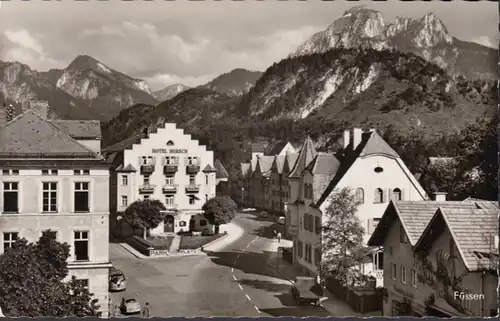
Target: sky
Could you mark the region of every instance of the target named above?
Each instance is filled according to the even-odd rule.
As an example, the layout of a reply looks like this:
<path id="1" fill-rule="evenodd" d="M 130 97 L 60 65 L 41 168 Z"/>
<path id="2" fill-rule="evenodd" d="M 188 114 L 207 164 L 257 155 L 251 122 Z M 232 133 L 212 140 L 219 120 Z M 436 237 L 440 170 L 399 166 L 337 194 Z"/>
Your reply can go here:
<path id="1" fill-rule="evenodd" d="M 175 83 L 194 86 L 206 83 L 220 74 L 239 68 L 263 71 L 292 52 L 313 34 L 326 28 L 352 6 L 362 4 L 383 14 L 386 22 L 394 21 L 397 16 L 407 16 L 418 18 L 429 12 L 435 13 L 446 25 L 451 35 L 463 40 L 472 41 L 493 47 L 498 45 L 497 29 L 499 18 L 498 3 L 488 1 L 474 2 L 461 1 L 403 2 L 392 0 L 385 2 L 360 1 L 356 2 L 338 1 L 323 2 L 318 0 L 300 1 L 253 0 L 239 1 L 189 1 L 185 0 L 169 1 L 122 1 L 118 0 L 100 1 L 64 1 L 3 1 L 0 10 L 0 61 L 19 61 L 38 71 L 44 71 L 54 68 L 65 68 L 77 55 L 88 54 L 110 67 L 131 76 L 146 80 L 152 90 L 158 90 Z"/>

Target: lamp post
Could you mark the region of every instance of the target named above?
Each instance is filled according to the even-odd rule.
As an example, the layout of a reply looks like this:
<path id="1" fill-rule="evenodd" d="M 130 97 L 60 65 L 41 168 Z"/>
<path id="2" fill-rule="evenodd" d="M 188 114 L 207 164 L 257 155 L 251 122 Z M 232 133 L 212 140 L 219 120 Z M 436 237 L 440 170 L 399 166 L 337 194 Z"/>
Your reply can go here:
<path id="1" fill-rule="evenodd" d="M 121 238 L 123 237 L 122 233 L 123 233 L 122 229 L 122 225 L 121 222 L 123 218 L 122 216 L 118 215 L 116 218 L 117 223 L 119 227 L 119 237 Z"/>

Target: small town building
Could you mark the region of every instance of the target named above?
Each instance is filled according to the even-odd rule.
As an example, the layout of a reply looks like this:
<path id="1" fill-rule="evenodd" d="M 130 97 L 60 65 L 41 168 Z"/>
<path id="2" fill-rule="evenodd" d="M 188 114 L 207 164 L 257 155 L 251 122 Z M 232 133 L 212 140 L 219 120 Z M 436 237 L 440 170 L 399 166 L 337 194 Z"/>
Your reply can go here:
<path id="1" fill-rule="evenodd" d="M 108 147 L 103 152 L 112 165 L 110 202 L 112 215 L 111 224 L 115 225 L 122 224 L 116 222 L 130 204 L 138 200 L 153 199 L 162 201 L 166 208 L 165 219 L 158 227 L 148 232 L 152 235 L 163 235 L 174 233 L 193 231 L 214 231 L 212 227 L 202 214 L 202 206 L 207 200 L 216 196 L 216 185 L 227 178 L 227 172 L 220 162 L 215 166 L 213 151 L 208 150 L 196 140 L 172 123 L 166 123 L 163 128 L 158 128 L 156 132 L 145 132 Z"/>
<path id="2" fill-rule="evenodd" d="M 498 223 L 498 203 L 479 200 L 444 201 L 441 193 L 439 201 L 390 202 L 368 243 L 371 246 L 383 247 L 385 256 L 383 260 L 384 290 L 383 316 L 400 316 L 402 306 L 409 313 L 415 316 L 425 315 L 442 317 L 455 316 L 490 316 L 497 311 L 497 298 L 496 291 L 498 283 L 496 272 L 498 261 Z M 448 278 L 463 277 L 456 288 L 443 286 L 447 281 L 442 279 L 443 275 Z M 429 272 L 436 269 L 440 263 L 440 274 Z M 429 261 L 432 266 L 431 270 L 426 268 Z"/>
<path id="3" fill-rule="evenodd" d="M 99 303 L 102 316 L 108 317 L 108 276 L 111 265 L 109 258 L 109 166 L 101 155 L 101 137 L 100 122 L 93 121 L 48 120 L 46 115 L 27 110 L 5 124 L 5 110 L 0 108 L 0 132 L 2 140 L 0 146 L 0 184 L 1 188 L 0 207 L 0 236 L 1 240 L 0 253 L 13 246 L 17 239 L 24 238 L 30 242 L 37 242 L 43 231 L 49 231 L 56 240 L 70 245 L 70 255 L 68 259 L 69 277 L 74 276 L 94 294 Z"/>

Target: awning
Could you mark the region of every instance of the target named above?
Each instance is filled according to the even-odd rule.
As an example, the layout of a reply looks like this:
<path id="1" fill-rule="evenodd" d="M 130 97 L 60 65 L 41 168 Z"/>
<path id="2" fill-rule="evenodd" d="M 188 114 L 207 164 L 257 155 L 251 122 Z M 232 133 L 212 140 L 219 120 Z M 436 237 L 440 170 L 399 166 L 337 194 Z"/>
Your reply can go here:
<path id="1" fill-rule="evenodd" d="M 468 317 L 470 316 L 460 312 L 449 304 L 443 299 L 439 298 L 436 298 L 436 302 L 427 308 L 436 313 L 437 314 L 432 316 L 443 317 Z"/>

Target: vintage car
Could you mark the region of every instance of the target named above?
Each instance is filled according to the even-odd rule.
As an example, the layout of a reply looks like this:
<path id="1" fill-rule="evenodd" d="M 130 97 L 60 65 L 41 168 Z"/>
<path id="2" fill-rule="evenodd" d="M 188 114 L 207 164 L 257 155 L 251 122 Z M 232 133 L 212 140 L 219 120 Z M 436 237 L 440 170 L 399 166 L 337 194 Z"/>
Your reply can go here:
<path id="1" fill-rule="evenodd" d="M 109 291 L 112 292 L 125 291 L 127 283 L 126 278 L 123 272 L 113 267 L 110 269 L 109 276 Z"/>
<path id="2" fill-rule="evenodd" d="M 321 285 L 317 283 L 316 278 L 302 276 L 298 276 L 295 280 L 293 285 L 291 289 L 291 293 L 292 297 L 298 306 L 302 304 L 314 304 L 315 306 L 319 306 L 321 301 L 322 295 L 323 293 Z"/>
<path id="3" fill-rule="evenodd" d="M 141 312 L 141 308 L 139 302 L 134 298 L 122 298 L 122 301 L 120 307 L 120 312 L 125 315 L 136 314 L 140 314 Z"/>

